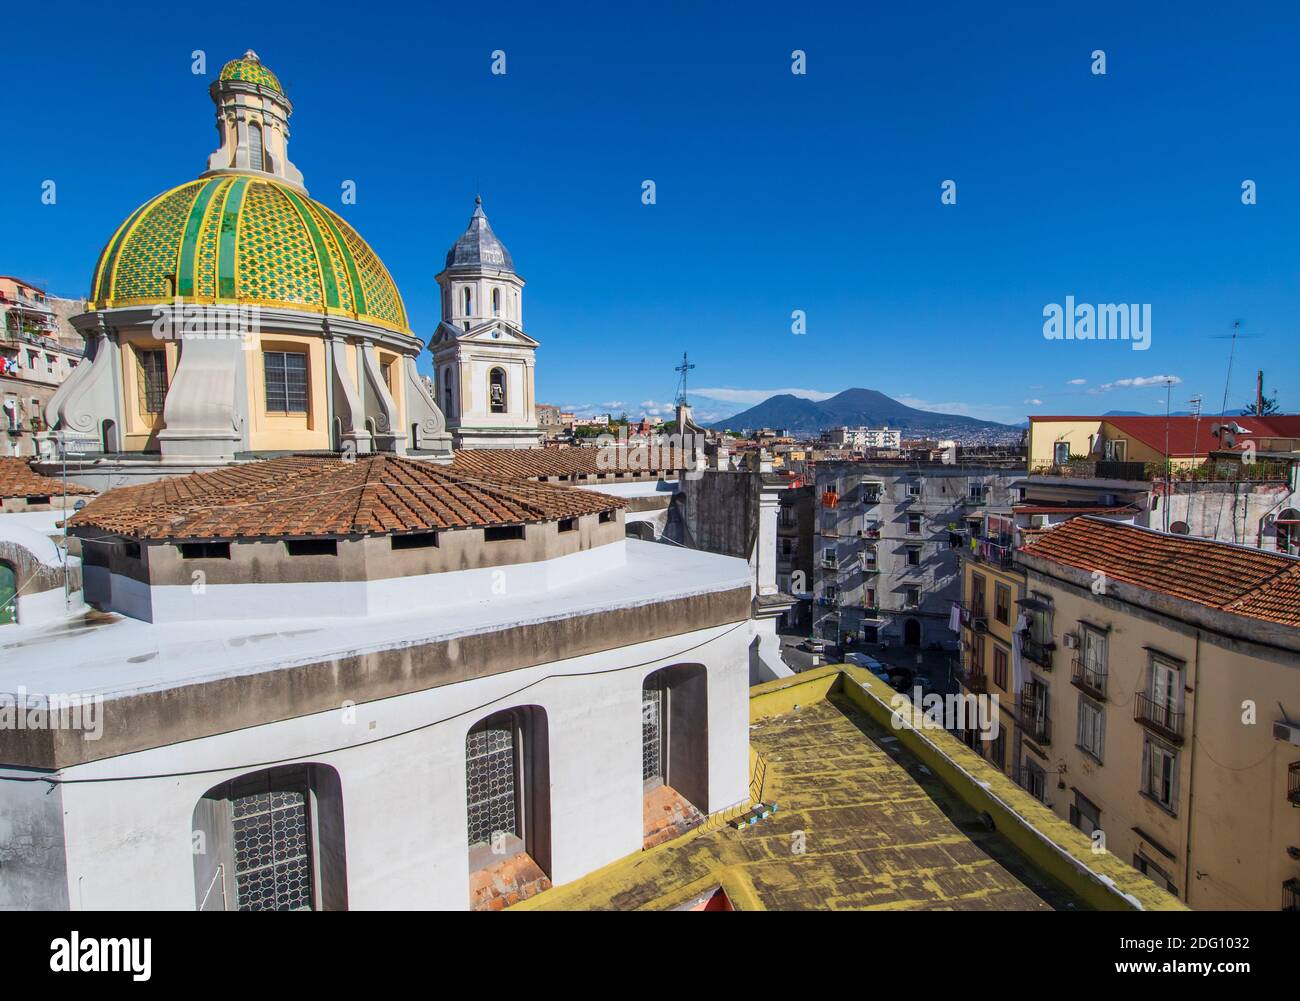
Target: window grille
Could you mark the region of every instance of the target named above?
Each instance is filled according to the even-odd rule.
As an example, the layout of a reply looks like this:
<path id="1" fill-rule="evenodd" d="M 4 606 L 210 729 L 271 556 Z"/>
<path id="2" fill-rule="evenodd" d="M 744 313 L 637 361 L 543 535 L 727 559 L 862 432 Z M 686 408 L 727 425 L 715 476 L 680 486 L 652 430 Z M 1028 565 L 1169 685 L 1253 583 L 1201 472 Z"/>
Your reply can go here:
<path id="1" fill-rule="evenodd" d="M 250 168 L 256 170 L 265 170 L 265 163 L 262 131 L 258 124 L 250 124 L 248 128 L 249 152 Z"/>
<path id="2" fill-rule="evenodd" d="M 643 780 L 664 777 L 665 770 L 663 764 L 663 724 L 664 692 L 662 686 L 652 683 L 642 690 L 643 767 Z"/>
<path id="3" fill-rule="evenodd" d="M 168 381 L 165 352 L 161 350 L 138 351 L 140 378 L 140 394 L 145 414 L 159 414 L 163 412 L 163 407 L 168 387 Z"/>
<path id="4" fill-rule="evenodd" d="M 470 846 L 491 843 L 495 833 L 519 834 L 517 799 L 518 788 L 517 727 L 512 718 L 479 727 L 469 733 L 466 739 L 466 769 L 468 804 L 468 842 Z"/>
<path id="5" fill-rule="evenodd" d="M 278 784 L 279 788 L 271 789 L 269 775 L 260 779 L 261 790 L 232 800 L 234 862 L 238 911 L 313 910 L 313 896 L 310 822 L 306 778 Z"/>
<path id="6" fill-rule="evenodd" d="M 307 413 L 307 365 L 305 353 L 269 351 L 264 354 L 267 411 L 275 413 Z"/>

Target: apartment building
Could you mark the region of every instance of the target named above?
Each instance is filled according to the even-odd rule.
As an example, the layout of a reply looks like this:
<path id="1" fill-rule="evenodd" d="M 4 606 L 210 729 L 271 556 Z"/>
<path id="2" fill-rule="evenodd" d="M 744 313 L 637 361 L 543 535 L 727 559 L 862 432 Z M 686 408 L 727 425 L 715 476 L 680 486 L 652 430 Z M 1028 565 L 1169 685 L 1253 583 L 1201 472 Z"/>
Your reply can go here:
<path id="1" fill-rule="evenodd" d="M 783 628 L 810 627 L 809 609 L 814 577 L 813 567 L 815 507 L 816 500 L 813 485 L 803 485 L 781 492 L 777 523 L 776 556 L 777 588 L 780 592 L 792 595 L 799 599 L 798 603 L 785 614 L 779 625 Z"/>
<path id="2" fill-rule="evenodd" d="M 0 455 L 36 455 L 35 435 L 45 429 L 44 407 L 82 358 L 81 339 L 66 321 L 66 317 L 80 310 L 80 303 L 49 296 L 39 287 L 10 276 L 0 276 Z"/>
<path id="3" fill-rule="evenodd" d="M 886 426 L 878 428 L 842 426 L 828 429 L 822 433 L 821 440 L 832 447 L 860 450 L 874 448 L 899 449 L 901 441 L 901 432 L 896 429 L 891 429 Z"/>
<path id="4" fill-rule="evenodd" d="M 1019 747 L 1014 769 L 1022 787 L 1195 909 L 1295 909 L 1300 895 L 1300 688 L 1300 558 L 1171 534 L 1083 515 L 1041 533 L 1014 555 L 1025 576 L 1028 636 L 1012 638 L 1010 675 L 1015 696 Z M 995 649 L 1006 637 L 992 627 Z"/>
<path id="5" fill-rule="evenodd" d="M 816 466 L 813 620 L 814 635 L 836 645 L 849 642 L 902 644 L 913 647 L 956 647 L 956 638 L 949 627 L 952 604 L 961 599 L 960 550 L 964 543 L 961 527 L 967 517 L 987 511 L 1010 514 L 1013 497 L 1011 484 L 1024 470 L 1015 465 L 898 461 L 824 462 Z"/>

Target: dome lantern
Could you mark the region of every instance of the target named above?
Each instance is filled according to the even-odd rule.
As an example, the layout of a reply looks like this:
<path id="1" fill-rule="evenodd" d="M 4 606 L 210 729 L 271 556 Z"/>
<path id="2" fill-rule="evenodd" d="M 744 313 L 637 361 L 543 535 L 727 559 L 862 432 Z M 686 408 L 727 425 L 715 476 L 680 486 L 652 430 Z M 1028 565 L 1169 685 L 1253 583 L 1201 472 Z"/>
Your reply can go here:
<path id="1" fill-rule="evenodd" d="M 217 108 L 217 123 L 220 145 L 209 157 L 208 169 L 203 176 L 225 173 L 249 173 L 272 176 L 305 192 L 302 174 L 288 158 L 287 148 L 289 135 L 288 119 L 293 109 L 276 75 L 264 66 L 256 53 L 250 49 L 244 55 L 225 64 L 209 92 Z"/>

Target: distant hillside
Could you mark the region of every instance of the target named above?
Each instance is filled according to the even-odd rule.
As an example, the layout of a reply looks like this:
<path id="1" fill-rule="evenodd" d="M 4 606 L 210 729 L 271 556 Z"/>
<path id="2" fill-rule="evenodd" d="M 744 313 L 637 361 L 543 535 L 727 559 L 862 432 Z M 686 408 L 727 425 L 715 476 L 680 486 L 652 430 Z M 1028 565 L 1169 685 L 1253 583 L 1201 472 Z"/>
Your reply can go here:
<path id="1" fill-rule="evenodd" d="M 930 435 L 942 432 L 985 430 L 992 432 L 1015 432 L 1011 426 L 960 415 L 945 414 L 912 408 L 875 390 L 852 388 L 823 401 L 816 402 L 787 394 L 776 395 L 749 409 L 712 425 L 716 429 L 738 430 L 765 427 L 803 433 L 816 433 L 834 426 L 888 426 L 915 435 Z"/>

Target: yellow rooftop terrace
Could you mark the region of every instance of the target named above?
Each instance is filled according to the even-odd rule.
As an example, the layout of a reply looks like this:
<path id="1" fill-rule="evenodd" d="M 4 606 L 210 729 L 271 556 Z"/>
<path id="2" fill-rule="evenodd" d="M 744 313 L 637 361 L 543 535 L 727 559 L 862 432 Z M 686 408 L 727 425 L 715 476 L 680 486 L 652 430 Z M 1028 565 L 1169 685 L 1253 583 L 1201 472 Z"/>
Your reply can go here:
<path id="1" fill-rule="evenodd" d="M 737 910 L 1186 910 L 1184 905 L 1110 852 L 1094 852 L 1091 838 L 1061 819 L 945 730 L 925 726 L 922 713 L 906 703 L 897 711 L 902 727 L 893 726 L 895 691 L 865 670 L 847 666 L 829 666 L 751 688 L 750 708 L 753 801 L 778 804 L 777 811 L 756 824 L 735 828 L 719 815 L 682 837 L 524 901 L 511 910 L 667 910 L 697 907 L 720 887 Z"/>

